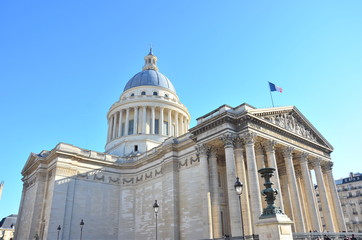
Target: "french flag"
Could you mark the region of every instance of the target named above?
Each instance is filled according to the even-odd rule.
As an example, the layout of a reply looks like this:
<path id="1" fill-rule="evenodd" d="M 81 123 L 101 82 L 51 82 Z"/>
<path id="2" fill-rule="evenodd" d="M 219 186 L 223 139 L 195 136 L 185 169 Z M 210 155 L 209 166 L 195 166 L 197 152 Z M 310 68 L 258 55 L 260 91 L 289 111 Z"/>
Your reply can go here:
<path id="1" fill-rule="evenodd" d="M 277 91 L 281 93 L 283 92 L 283 89 L 282 88 L 277 86 L 274 84 L 270 82 L 267 83 L 269 83 L 270 91 Z"/>

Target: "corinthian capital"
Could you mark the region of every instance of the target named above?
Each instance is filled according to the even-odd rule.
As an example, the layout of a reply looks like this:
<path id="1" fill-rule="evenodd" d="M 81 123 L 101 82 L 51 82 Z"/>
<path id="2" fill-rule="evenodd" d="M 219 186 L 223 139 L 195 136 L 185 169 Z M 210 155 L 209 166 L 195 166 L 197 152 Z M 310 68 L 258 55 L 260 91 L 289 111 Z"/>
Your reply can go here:
<path id="1" fill-rule="evenodd" d="M 197 154 L 201 155 L 206 156 L 208 155 L 210 150 L 210 146 L 209 146 L 206 144 L 197 144 L 199 145 L 195 146 L 195 148 L 197 152 Z"/>
<path id="2" fill-rule="evenodd" d="M 322 168 L 323 172 L 331 171 L 333 167 L 334 163 L 331 161 L 326 161 L 322 164 Z"/>
<path id="3" fill-rule="evenodd" d="M 234 145 L 236 149 L 241 149 L 242 151 L 243 145 L 243 141 L 240 137 L 236 137 L 234 141 Z"/>
<path id="4" fill-rule="evenodd" d="M 274 140 L 267 140 L 263 142 L 263 145 L 266 152 L 274 152 L 275 150 L 276 141 Z"/>
<path id="5" fill-rule="evenodd" d="M 223 141 L 225 149 L 226 148 L 233 147 L 234 145 L 235 136 L 231 134 L 224 134 L 221 138 L 222 142 Z"/>
<path id="6" fill-rule="evenodd" d="M 321 158 L 314 158 L 311 162 L 312 167 L 315 168 L 321 167 Z"/>
<path id="7" fill-rule="evenodd" d="M 288 147 L 284 147 L 282 150 L 282 154 L 284 158 L 291 157 L 294 150 L 294 148 L 290 146 L 286 146 Z"/>
<path id="8" fill-rule="evenodd" d="M 249 132 L 245 133 L 240 136 L 245 142 L 245 144 L 254 144 L 256 136 L 258 136 L 254 133 L 252 132 Z"/>

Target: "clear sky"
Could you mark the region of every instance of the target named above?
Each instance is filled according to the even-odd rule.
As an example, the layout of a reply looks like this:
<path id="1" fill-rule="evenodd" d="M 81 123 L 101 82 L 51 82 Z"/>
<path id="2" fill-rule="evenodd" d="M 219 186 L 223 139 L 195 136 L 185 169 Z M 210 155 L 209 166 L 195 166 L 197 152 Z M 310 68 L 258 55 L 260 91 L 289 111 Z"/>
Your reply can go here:
<path id="1" fill-rule="evenodd" d="M 181 100 L 188 108 L 192 118 L 191 127 L 195 125 L 195 119 L 224 104 L 234 107 L 245 102 L 258 108 L 272 107 L 267 82 L 271 81 L 284 89 L 283 93 L 273 93 L 275 106 L 295 105 L 335 148 L 331 158 L 335 161 L 334 172 L 335 178 L 347 177 L 349 173 L 361 171 L 361 162 L 362 75 L 362 0 L 296 1 L 245 0 L 207 1 L 128 1 L 70 0 L 54 1 L 42 0 L 22 1 L 2 0 L 0 4 L 0 139 L 1 155 L 0 180 L 6 181 L 0 205 L 0 218 L 18 211 L 22 190 L 21 171 L 30 153 L 53 149 L 60 141 L 84 148 L 103 152 L 106 140 L 107 126 L 106 114 L 109 108 L 119 97 L 127 81 L 142 68 L 150 43 L 152 43 L 160 71 L 172 81 Z"/>

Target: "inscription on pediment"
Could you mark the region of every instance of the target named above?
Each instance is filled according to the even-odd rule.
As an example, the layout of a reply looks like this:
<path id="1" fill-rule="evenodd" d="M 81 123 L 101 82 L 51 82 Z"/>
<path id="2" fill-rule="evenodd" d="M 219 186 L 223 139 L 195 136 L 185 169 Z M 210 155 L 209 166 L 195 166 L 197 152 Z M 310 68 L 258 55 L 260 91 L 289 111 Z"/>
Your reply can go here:
<path id="1" fill-rule="evenodd" d="M 280 115 L 264 116 L 262 117 L 263 119 L 276 125 L 287 130 L 303 137 L 314 142 L 317 142 L 317 139 L 315 135 L 309 130 L 299 121 L 294 117 L 292 115 L 286 114 L 278 114 Z"/>

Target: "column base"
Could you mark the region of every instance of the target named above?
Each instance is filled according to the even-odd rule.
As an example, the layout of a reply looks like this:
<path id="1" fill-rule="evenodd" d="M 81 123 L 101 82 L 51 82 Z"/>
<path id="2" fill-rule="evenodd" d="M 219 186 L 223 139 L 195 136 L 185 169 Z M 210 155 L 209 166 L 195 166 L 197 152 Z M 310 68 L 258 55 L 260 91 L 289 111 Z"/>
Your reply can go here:
<path id="1" fill-rule="evenodd" d="M 291 226 L 292 222 L 287 215 L 283 214 L 273 214 L 275 215 L 270 215 L 267 217 L 259 218 L 259 220 L 256 224 L 256 229 L 259 236 L 259 240 L 293 240 L 292 230 Z"/>

